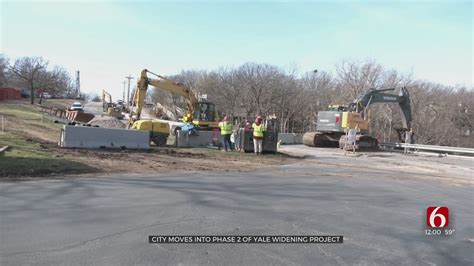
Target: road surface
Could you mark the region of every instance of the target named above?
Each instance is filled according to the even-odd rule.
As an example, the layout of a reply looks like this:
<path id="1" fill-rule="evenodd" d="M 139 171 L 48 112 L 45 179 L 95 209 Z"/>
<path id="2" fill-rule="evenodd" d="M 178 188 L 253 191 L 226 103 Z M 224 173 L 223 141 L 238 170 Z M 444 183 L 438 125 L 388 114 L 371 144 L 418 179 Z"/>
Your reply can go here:
<path id="1" fill-rule="evenodd" d="M 90 113 L 96 115 L 100 115 L 103 113 L 103 109 L 102 102 L 88 102 L 84 104 L 84 112 L 86 113 Z"/>
<path id="2" fill-rule="evenodd" d="M 0 265 L 135 265 L 353 265 L 473 265 L 474 233 L 474 206 L 471 162 L 446 158 L 403 157 L 399 154 L 377 153 L 353 157 L 343 156 L 335 150 L 310 150 L 299 147 L 289 147 L 289 152 L 309 155 L 307 159 L 294 164 L 262 169 L 250 172 L 200 172 L 169 175 L 131 176 L 115 176 L 0 183 Z M 344 244 L 148 244 L 148 235 L 332 235 L 344 235 Z M 425 236 L 427 206 L 439 206 L 450 207 L 450 225 L 456 232 L 450 237 Z M 416 168 L 416 164 L 425 160 L 424 167 Z"/>

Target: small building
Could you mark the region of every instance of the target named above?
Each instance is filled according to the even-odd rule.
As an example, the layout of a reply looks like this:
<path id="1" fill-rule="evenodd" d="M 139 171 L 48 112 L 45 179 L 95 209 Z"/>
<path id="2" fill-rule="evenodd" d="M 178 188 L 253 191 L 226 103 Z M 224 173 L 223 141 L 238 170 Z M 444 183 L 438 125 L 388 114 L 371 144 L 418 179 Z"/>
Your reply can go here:
<path id="1" fill-rule="evenodd" d="M 21 98 L 21 90 L 19 89 L 8 87 L 1 87 L 0 90 L 0 101 L 5 100 L 20 100 Z"/>

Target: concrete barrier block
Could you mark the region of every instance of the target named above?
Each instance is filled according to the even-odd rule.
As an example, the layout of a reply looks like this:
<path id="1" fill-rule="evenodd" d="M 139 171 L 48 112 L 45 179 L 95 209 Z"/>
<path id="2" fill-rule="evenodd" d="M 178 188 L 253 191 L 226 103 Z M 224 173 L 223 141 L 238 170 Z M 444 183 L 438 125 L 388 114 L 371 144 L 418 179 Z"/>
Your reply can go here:
<path id="1" fill-rule="evenodd" d="M 139 149 L 150 149 L 149 131 L 143 131 L 122 129 L 100 128 L 96 127 L 74 126 L 64 125 L 61 140 L 62 147 L 71 148 L 116 148 Z"/>
<path id="2" fill-rule="evenodd" d="M 189 135 L 185 132 L 177 131 L 176 142 L 176 146 L 179 147 L 201 147 L 214 146 L 220 142 L 220 137 L 221 139 L 220 132 L 218 131 L 198 131 L 198 135 Z"/>
<path id="3" fill-rule="evenodd" d="M 279 133 L 278 136 L 278 140 L 281 141 L 282 144 L 303 144 L 303 134 L 295 133 Z"/>
<path id="4" fill-rule="evenodd" d="M 295 144 L 303 144 L 303 135 L 305 134 L 296 134 L 295 139 Z"/>

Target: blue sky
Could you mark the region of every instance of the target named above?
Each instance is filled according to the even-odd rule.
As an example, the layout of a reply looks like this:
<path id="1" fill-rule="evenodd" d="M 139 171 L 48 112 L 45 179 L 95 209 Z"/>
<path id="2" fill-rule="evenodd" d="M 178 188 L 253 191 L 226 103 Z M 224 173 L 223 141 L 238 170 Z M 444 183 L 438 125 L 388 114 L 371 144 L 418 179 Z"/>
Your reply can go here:
<path id="1" fill-rule="evenodd" d="M 213 1 L 191 1 L 169 2 L 160 1 L 134 2 L 73 1 L 53 2 L 36 1 L 30 2 L 1 0 L 1 52 L 12 58 L 23 56 L 42 56 L 53 64 L 62 65 L 73 74 L 75 70 L 81 70 L 81 88 L 88 92 L 106 89 L 116 97 L 121 96 L 124 77 L 129 74 L 136 77 L 141 69 L 146 68 L 164 75 L 179 73 L 183 69 L 215 69 L 221 66 L 237 66 L 246 62 L 267 63 L 284 67 L 297 66 L 300 73 L 316 69 L 334 72 L 336 64 L 344 59 L 359 60 L 372 59 L 388 68 L 392 68 L 407 74 L 412 73 L 415 78 L 429 80 L 450 85 L 458 84 L 472 86 L 473 82 L 473 6 L 471 1 L 404 1 L 400 2 L 380 1 L 308 1 L 268 2 L 246 1 L 233 2 Z"/>

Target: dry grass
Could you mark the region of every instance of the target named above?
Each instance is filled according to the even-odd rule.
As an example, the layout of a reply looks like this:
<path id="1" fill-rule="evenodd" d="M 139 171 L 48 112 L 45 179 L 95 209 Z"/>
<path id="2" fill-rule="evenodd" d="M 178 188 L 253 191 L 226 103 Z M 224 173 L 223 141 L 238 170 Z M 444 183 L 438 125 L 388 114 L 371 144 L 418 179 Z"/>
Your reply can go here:
<path id="1" fill-rule="evenodd" d="M 0 116 L 3 116 L 5 131 L 28 139 L 29 138 L 38 139 L 51 142 L 58 142 L 61 126 L 60 124 L 55 124 L 53 120 L 49 119 L 45 116 L 42 116 L 37 107 L 24 103 L 0 103 Z"/>
<path id="2" fill-rule="evenodd" d="M 53 153 L 49 152 L 44 145 L 33 140 L 29 139 L 10 133 L 0 133 L 0 146 L 7 146 L 11 147 L 7 151 L 0 155 L 0 177 L 36 176 L 65 173 L 88 173 L 97 171 L 98 170 L 85 164 L 64 158 L 59 158 Z"/>
<path id="3" fill-rule="evenodd" d="M 0 145 L 7 145 L 13 147 L 0 158 L 0 177 L 10 176 L 42 176 L 52 174 L 69 174 L 89 172 L 112 173 L 147 173 L 158 174 L 182 171 L 210 171 L 219 170 L 223 171 L 230 170 L 245 171 L 264 166 L 290 163 L 296 160 L 285 155 L 268 155 L 256 157 L 255 155 L 236 152 L 224 153 L 218 150 L 199 148 L 154 147 L 148 151 L 63 149 L 56 144 L 59 139 L 61 126 L 41 115 L 37 108 L 26 103 L 2 103 L 0 105 L 0 116 L 4 115 L 6 133 L 0 135 Z"/>

